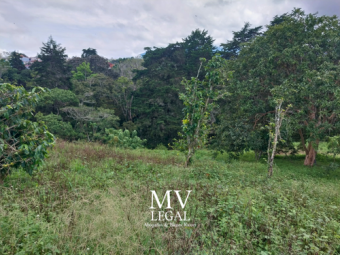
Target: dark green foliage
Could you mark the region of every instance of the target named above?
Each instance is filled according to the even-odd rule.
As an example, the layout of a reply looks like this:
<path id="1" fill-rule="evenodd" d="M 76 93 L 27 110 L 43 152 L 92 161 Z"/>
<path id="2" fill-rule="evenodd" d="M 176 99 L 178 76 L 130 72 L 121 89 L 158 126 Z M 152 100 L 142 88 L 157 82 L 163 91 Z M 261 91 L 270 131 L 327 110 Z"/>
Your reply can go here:
<path id="1" fill-rule="evenodd" d="M 123 122 L 122 126 L 124 130 L 129 130 L 131 133 L 134 129 L 135 131 L 137 127 L 136 126 L 132 121 L 126 121 L 128 122 Z"/>
<path id="2" fill-rule="evenodd" d="M 285 13 L 279 16 L 279 15 L 274 16 L 273 20 L 270 23 L 267 27 L 278 25 L 280 24 L 286 20 L 288 19 L 286 18 L 290 16 L 289 15 L 288 13 Z"/>
<path id="3" fill-rule="evenodd" d="M 84 62 L 86 62 L 90 64 L 90 69 L 91 69 L 93 73 L 97 73 L 97 74 L 101 73 L 113 79 L 114 79 L 118 78 L 119 74 L 113 69 L 109 69 L 109 64 L 107 59 L 98 55 L 88 55 L 88 56 L 80 58 L 81 57 L 74 57 L 68 61 L 68 63 L 71 67 L 71 71 L 76 71 L 76 68 Z"/>
<path id="4" fill-rule="evenodd" d="M 262 28 L 262 26 L 251 28 L 251 24 L 247 21 L 244 26 L 241 30 L 237 32 L 233 31 L 233 39 L 224 44 L 222 43 L 221 45 L 222 49 L 220 53 L 224 58 L 229 59 L 238 56 L 240 52 L 242 44 L 250 41 L 256 37 L 262 34 L 260 31 Z"/>
<path id="5" fill-rule="evenodd" d="M 2 69 L 2 72 L 0 73 L 0 77 L 1 79 L 1 75 L 4 81 L 9 83 L 26 87 L 27 83 L 29 83 L 31 79 L 31 74 L 30 70 L 26 69 L 26 68 L 20 58 L 26 55 L 14 51 L 10 54 L 8 58 L 8 62 L 4 60 L 0 60 L 1 61 L 0 66 L 1 64 L 0 69 Z"/>
<path id="6" fill-rule="evenodd" d="M 49 113 L 60 114 L 60 109 L 67 106 L 77 106 L 79 105 L 79 101 L 75 94 L 71 91 L 57 88 L 53 89 L 52 89 L 46 93 L 42 96 L 42 100 L 39 102 L 37 110 L 48 114 Z"/>
<path id="7" fill-rule="evenodd" d="M 217 47 L 213 46 L 214 40 L 211 36 L 209 36 L 207 30 L 201 30 L 197 29 L 191 33 L 188 37 L 184 38 L 181 44 L 182 48 L 185 53 L 183 57 L 184 57 L 185 62 L 183 66 L 186 73 L 185 76 L 188 80 L 192 77 L 196 77 L 198 68 L 200 64 L 200 58 L 204 58 L 210 60 L 215 52 Z M 200 80 L 206 75 L 203 71 L 199 76 Z"/>
<path id="8" fill-rule="evenodd" d="M 40 54 L 38 54 L 38 58 L 42 61 L 37 61 L 32 64 L 31 68 L 35 73 L 35 83 L 42 87 L 46 87 L 51 89 L 54 88 L 69 89 L 71 84 L 70 83 L 70 68 L 66 61 L 67 57 L 65 53 L 66 48 L 60 47 L 62 46 L 55 41 L 50 36 L 46 43 L 43 43 L 43 47 L 40 48 L 41 50 Z"/>
<path id="9" fill-rule="evenodd" d="M 338 39 L 340 34 L 339 20 L 335 17 L 307 15 L 297 8 L 289 15 L 285 16 L 285 21 L 275 26 L 269 26 L 267 31 L 263 35 L 244 45 L 237 59 L 229 61 L 229 69 L 234 71 L 234 77 L 228 84 L 227 90 L 232 94 L 225 102 L 222 112 L 222 125 L 218 140 L 226 144 L 226 148 L 230 147 L 235 141 L 241 145 L 238 149 L 252 148 L 247 141 L 238 138 L 237 132 L 252 133 L 256 134 L 256 140 L 263 140 L 262 149 L 266 143 L 262 131 L 273 116 L 275 106 L 272 99 L 282 97 L 286 103 L 294 106 L 286 113 L 286 120 L 283 124 L 291 131 L 282 140 L 287 140 L 300 130 L 306 143 L 304 147 L 306 153 L 313 152 L 312 144 L 323 139 L 329 131 L 334 132 L 340 128 L 336 121 L 339 115 L 339 85 L 340 69 L 338 63 L 340 59 Z"/>
<path id="10" fill-rule="evenodd" d="M 75 131 L 73 130 L 72 125 L 68 122 L 63 121 L 62 117 L 60 115 L 56 115 L 52 113 L 44 116 L 43 114 L 39 112 L 39 113 L 35 115 L 35 117 L 38 121 L 42 121 L 47 127 L 49 131 L 57 137 L 63 139 L 72 140 L 76 135 Z"/>
<path id="11" fill-rule="evenodd" d="M 72 122 L 74 129 L 77 133 L 76 138 L 81 139 L 86 139 L 89 141 L 98 140 L 102 140 L 105 133 L 105 128 L 114 128 L 118 127 L 118 122 L 119 118 L 114 115 L 114 110 L 99 108 L 96 109 L 92 107 L 82 106 L 78 107 L 66 107 L 61 109 L 67 116 L 66 120 L 70 120 Z"/>
<path id="12" fill-rule="evenodd" d="M 0 57 L 0 81 L 4 80 L 2 78 L 3 74 L 7 72 L 7 70 L 11 68 L 10 64 L 9 63 L 6 59 L 1 58 L 1 54 Z"/>
<path id="13" fill-rule="evenodd" d="M 82 58 L 86 58 L 93 55 L 98 55 L 96 49 L 90 48 L 86 49 L 81 50 L 83 51 L 83 52 L 81 56 Z"/>
<path id="14" fill-rule="evenodd" d="M 213 39 L 207 35 L 207 31 L 194 30 L 187 38 L 183 39 L 183 42 L 171 44 L 164 48 L 146 48 L 146 53 L 143 57 L 144 60 L 143 65 L 146 69 L 137 71 L 134 80 L 142 84 L 134 94 L 134 103 L 133 107 L 135 115 L 133 119 L 137 126 L 141 137 L 146 138 L 149 147 L 155 147 L 158 143 L 169 144 L 175 138 L 180 130 L 183 104 L 178 97 L 178 93 L 183 90 L 181 83 L 183 77 L 189 79 L 193 76 L 196 76 L 199 65 L 199 58 L 203 57 L 209 60 L 213 55 L 215 49 L 213 45 Z"/>
<path id="15" fill-rule="evenodd" d="M 47 155 L 47 149 L 52 146 L 54 142 L 54 138 L 52 134 L 48 132 L 45 125 L 30 120 L 33 114 L 32 112 L 38 101 L 40 96 L 39 94 L 44 92 L 44 90 L 40 88 L 35 89 L 28 93 L 23 87 L 18 87 L 8 84 L 0 84 L 0 180 L 3 180 L 10 172 L 12 168 L 22 167 L 27 173 L 32 174 L 33 170 L 40 166 Z"/>
<path id="16" fill-rule="evenodd" d="M 19 72 L 20 72 L 26 69 L 26 68 L 21 59 L 19 59 L 25 56 L 25 55 L 21 53 L 19 53 L 15 51 L 12 51 L 9 57 L 9 62 L 12 68 L 14 68 Z"/>

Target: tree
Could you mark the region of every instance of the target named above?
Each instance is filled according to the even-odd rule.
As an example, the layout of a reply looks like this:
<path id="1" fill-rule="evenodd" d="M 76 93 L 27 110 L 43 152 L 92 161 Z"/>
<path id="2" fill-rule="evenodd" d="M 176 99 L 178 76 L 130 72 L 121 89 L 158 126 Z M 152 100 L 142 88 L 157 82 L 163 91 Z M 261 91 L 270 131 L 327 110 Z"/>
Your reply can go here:
<path id="1" fill-rule="evenodd" d="M 71 67 L 71 71 L 76 71 L 76 68 L 84 62 L 86 62 L 90 64 L 90 68 L 93 73 L 97 74 L 101 73 L 113 79 L 117 79 L 119 75 L 117 71 L 113 69 L 109 69 L 110 65 L 109 67 L 108 59 L 105 58 L 98 55 L 90 55 L 83 58 L 75 57 L 74 57 L 68 61 L 68 63 Z"/>
<path id="2" fill-rule="evenodd" d="M 205 68 L 206 74 L 205 78 L 202 82 L 199 79 L 202 63 L 205 59 L 201 58 L 201 63 L 196 78 L 191 78 L 191 80 L 183 79 L 183 84 L 185 88 L 185 92 L 180 94 L 180 98 L 184 103 L 183 111 L 185 115 L 182 128 L 183 134 L 182 133 L 183 140 L 178 144 L 184 144 L 184 147 L 187 151 L 187 155 L 185 164 L 186 168 L 189 164 L 192 157 L 197 149 L 201 147 L 202 148 L 206 142 L 207 136 L 209 130 L 207 126 L 210 114 L 213 108 L 216 106 L 215 101 L 225 93 L 219 93 L 218 86 L 221 86 L 222 79 L 222 75 L 230 77 L 231 73 L 226 74 L 225 65 L 226 65 L 226 61 L 218 55 L 209 61 Z"/>
<path id="3" fill-rule="evenodd" d="M 276 153 L 277 147 L 278 142 L 281 137 L 280 128 L 281 128 L 285 113 L 286 110 L 282 108 L 283 99 L 277 99 L 279 100 L 275 100 L 276 105 L 275 110 L 275 118 L 273 122 L 269 123 L 269 135 L 268 148 L 267 153 L 268 159 L 267 164 L 268 162 L 268 177 L 271 177 L 273 173 L 274 158 Z"/>
<path id="4" fill-rule="evenodd" d="M 92 74 L 92 70 L 90 68 L 90 64 L 85 61 L 86 62 L 82 62 L 76 69 L 78 71 L 72 71 L 73 77 L 72 75 L 72 79 L 80 81 L 86 81 Z"/>
<path id="5" fill-rule="evenodd" d="M 14 51 L 10 53 L 9 53 L 6 61 L 5 59 L 0 60 L 0 69 L 0 74 L 5 82 L 22 86 L 26 87 L 28 82 L 30 82 L 31 78 L 31 74 L 30 70 L 26 68 L 21 59 L 22 57 L 26 57 L 23 53 L 19 53 Z"/>
<path id="6" fill-rule="evenodd" d="M 90 48 L 86 49 L 81 50 L 83 51 L 83 52 L 81 56 L 82 58 L 86 58 L 93 55 L 98 55 L 96 49 Z"/>
<path id="7" fill-rule="evenodd" d="M 0 180 L 2 181 L 10 172 L 14 168 L 21 167 L 30 174 L 40 165 L 48 154 L 48 150 L 54 143 L 54 138 L 52 134 L 46 130 L 46 126 L 39 122 L 34 122 L 30 120 L 34 108 L 39 100 L 41 95 L 45 91 L 41 88 L 36 88 L 31 91 L 33 92 L 28 92 L 22 87 L 18 87 L 8 84 L 0 84 Z"/>
<path id="8" fill-rule="evenodd" d="M 72 91 L 68 90 L 61 89 L 55 88 L 56 89 L 52 89 L 44 94 L 41 99 L 37 107 L 37 110 L 48 114 L 49 113 L 56 113 L 58 116 L 60 113 L 60 109 L 67 106 L 77 106 L 79 105 L 79 101 L 77 97 Z"/>
<path id="9" fill-rule="evenodd" d="M 274 26 L 280 24 L 286 20 L 286 18 L 290 15 L 287 13 L 285 13 L 281 15 L 280 16 L 276 15 L 267 27 Z"/>
<path id="10" fill-rule="evenodd" d="M 91 107 L 81 106 L 83 107 L 67 107 L 60 109 L 66 113 L 69 118 L 76 121 L 75 129 L 82 133 L 85 133 L 88 141 L 97 137 L 99 137 L 95 135 L 99 132 L 105 133 L 105 128 L 110 128 L 119 126 L 117 122 L 119 119 L 118 117 L 114 115 L 114 111 L 109 109 L 105 109 L 101 108 L 95 109 Z"/>
<path id="11" fill-rule="evenodd" d="M 24 65 L 22 60 L 20 59 L 23 57 L 27 57 L 24 54 L 13 51 L 12 53 L 11 51 L 9 58 L 9 62 L 12 68 L 14 68 L 19 72 L 20 72 L 26 69 L 25 65 Z"/>
<path id="12" fill-rule="evenodd" d="M 310 166 L 314 164 L 316 156 L 316 151 L 319 141 L 331 132 L 338 132 L 340 127 L 337 120 L 340 112 L 340 95 L 339 91 L 340 73 L 339 61 L 340 53 L 338 41 L 340 28 L 339 21 L 336 16 L 331 17 L 325 16 L 318 17 L 315 13 L 307 15 L 299 9 L 295 9 L 282 23 L 269 27 L 263 35 L 244 45 L 237 59 L 229 61 L 228 68 L 234 71 L 234 75 L 228 84 L 228 90 L 233 96 L 226 99 L 224 118 L 230 121 L 236 118 L 242 119 L 250 131 L 254 130 L 259 133 L 269 122 L 275 111 L 275 107 L 272 103 L 272 98 L 283 98 L 285 103 L 293 105 L 285 115 L 293 132 L 288 136 L 298 135 L 306 155 L 304 164 Z M 222 132 L 219 137 L 224 137 Z"/>
<path id="13" fill-rule="evenodd" d="M 125 77 L 119 77 L 115 82 L 114 80 L 112 91 L 108 95 L 115 103 L 120 108 L 125 121 L 132 121 L 132 104 L 134 96 L 133 93 L 137 88 L 133 81 Z"/>
<path id="14" fill-rule="evenodd" d="M 50 36 L 47 42 L 43 43 L 43 47 L 40 48 L 41 52 L 38 55 L 39 61 L 34 62 L 30 68 L 36 73 L 35 83 L 43 87 L 46 87 L 51 89 L 53 88 L 70 89 L 70 68 L 66 61 L 68 56 L 65 53 L 66 48 L 60 47 L 62 46 L 53 40 L 52 36 Z"/>
<path id="15" fill-rule="evenodd" d="M 215 52 L 217 47 L 213 46 L 214 40 L 211 36 L 209 36 L 207 30 L 202 30 L 196 29 L 187 37 L 183 39 L 182 47 L 184 48 L 185 56 L 185 64 L 184 66 L 186 73 L 185 77 L 190 78 L 196 76 L 197 72 L 198 66 L 200 66 L 200 58 L 204 58 L 210 60 Z M 202 72 L 199 78 L 203 78 L 205 74 Z"/>
<path id="16" fill-rule="evenodd" d="M 229 59 L 233 57 L 237 57 L 241 49 L 242 43 L 246 43 L 249 42 L 258 36 L 262 34 L 260 31 L 262 28 L 262 26 L 251 28 L 251 24 L 248 22 L 246 22 L 242 29 L 238 31 L 237 32 L 233 31 L 233 39 L 231 40 L 226 43 L 222 43 L 221 45 L 222 49 L 220 53 L 224 58 Z"/>
<path id="17" fill-rule="evenodd" d="M 146 69 L 136 71 L 136 75 L 133 80 L 141 84 L 134 93 L 134 102 L 132 108 L 135 115 L 132 117 L 134 122 L 138 127 L 138 131 L 141 137 L 147 139 L 147 146 L 153 148 L 162 143 L 167 145 L 172 142 L 174 138 L 178 137 L 180 127 L 183 104 L 177 95 L 185 89 L 181 83 L 183 77 L 189 79 L 196 76 L 198 68 L 200 64 L 199 58 L 204 56 L 207 60 L 211 59 L 214 53 L 213 39 L 207 35 L 207 31 L 195 30 L 186 38 L 181 42 L 170 44 L 164 48 L 145 48 L 146 53 L 143 57 L 143 67 Z M 206 75 L 202 71 L 200 79 Z"/>
<path id="18" fill-rule="evenodd" d="M 70 139 L 74 138 L 76 134 L 72 127 L 72 125 L 68 122 L 63 121 L 62 117 L 60 115 L 56 115 L 52 113 L 44 116 L 41 112 L 40 112 L 35 115 L 35 117 L 38 122 L 43 122 L 47 127 L 50 132 L 56 136 L 63 139 Z"/>
<path id="19" fill-rule="evenodd" d="M 2 79 L 2 77 L 4 73 L 6 73 L 9 68 L 10 70 L 10 66 L 9 62 L 4 59 L 0 59 L 0 82 Z"/>
<path id="20" fill-rule="evenodd" d="M 95 82 L 101 78 L 102 74 L 98 75 L 97 74 L 93 74 L 89 63 L 85 62 L 83 62 L 75 69 L 78 71 L 72 71 L 73 76 L 71 80 L 72 82 L 73 91 L 76 93 L 78 98 L 79 98 L 80 106 L 87 105 L 94 105 L 96 102 L 93 96 L 94 94 L 94 88 L 93 86 Z"/>
<path id="21" fill-rule="evenodd" d="M 117 71 L 117 72 L 119 75 L 120 76 L 126 77 L 132 80 L 135 75 L 135 70 L 142 70 L 144 69 L 143 65 L 142 67 L 143 59 L 138 57 L 132 57 L 130 58 L 122 58 L 114 60 L 110 60 L 111 63 L 114 64 L 113 70 Z"/>

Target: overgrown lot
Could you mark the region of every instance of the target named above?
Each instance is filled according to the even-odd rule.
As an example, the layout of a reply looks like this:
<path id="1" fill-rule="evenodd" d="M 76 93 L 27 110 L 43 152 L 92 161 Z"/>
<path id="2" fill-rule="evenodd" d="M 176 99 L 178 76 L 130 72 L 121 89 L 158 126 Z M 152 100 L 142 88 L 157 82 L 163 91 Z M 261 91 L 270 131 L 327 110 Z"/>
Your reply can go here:
<path id="1" fill-rule="evenodd" d="M 71 143 L 59 141 L 51 152 L 46 164 L 31 177 L 22 171 L 17 171 L 7 178 L 0 188 L 0 254 L 340 254 L 340 188 L 339 184 L 340 170 L 328 166 L 332 159 L 319 153 L 316 166 L 312 168 L 303 166 L 303 157 L 277 157 L 273 178 L 267 179 L 265 159 L 256 162 L 252 153 L 246 154 L 237 161 L 229 161 L 227 155 L 220 155 L 214 159 L 210 151 L 199 151 L 195 156 L 193 165 L 187 169 L 183 167 L 184 157 L 176 151 L 156 150 L 121 150 L 94 143 Z M 150 209 L 151 195 L 150 190 L 155 190 L 162 198 L 166 190 L 193 190 L 186 205 L 187 217 L 197 227 L 162 227 L 154 228 L 146 227 L 144 223 L 150 223 Z"/>

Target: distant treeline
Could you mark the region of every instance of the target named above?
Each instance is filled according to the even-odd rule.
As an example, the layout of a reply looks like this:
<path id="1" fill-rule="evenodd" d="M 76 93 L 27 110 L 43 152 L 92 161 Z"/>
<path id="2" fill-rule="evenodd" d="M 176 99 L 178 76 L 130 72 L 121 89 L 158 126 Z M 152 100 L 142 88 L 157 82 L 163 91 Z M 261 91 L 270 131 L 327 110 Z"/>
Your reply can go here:
<path id="1" fill-rule="evenodd" d="M 140 137 L 147 140 L 147 146 L 154 149 L 159 143 L 167 146 L 178 136 L 181 126 L 183 104 L 178 95 L 185 89 L 181 82 L 183 78 L 189 79 L 197 75 L 201 57 L 210 60 L 216 54 L 228 60 L 227 69 L 233 72 L 233 78 L 221 84 L 228 95 L 218 100 L 219 107 L 212 111 L 210 121 L 211 128 L 209 147 L 233 152 L 235 156 L 251 148 L 258 156 L 267 150 L 270 130 L 270 125 L 273 121 L 277 99 L 283 100 L 282 108 L 287 109 L 285 120 L 282 124 L 279 142 L 279 151 L 288 152 L 294 151 L 292 143 L 299 140 L 302 148 L 311 159 L 319 142 L 328 136 L 338 134 L 339 126 L 337 121 L 340 110 L 339 90 L 340 74 L 340 29 L 338 17 L 318 16 L 314 14 L 305 14 L 301 9 L 295 9 L 291 12 L 276 17 L 266 26 L 253 27 L 247 22 L 240 31 L 233 32 L 233 38 L 216 47 L 213 39 L 206 30 L 195 30 L 180 42 L 171 43 L 166 47 L 146 47 L 142 58 L 131 58 L 112 60 L 99 56 L 96 49 L 84 49 L 81 57 L 74 57 L 67 61 L 66 50 L 51 37 L 44 43 L 38 56 L 40 60 L 35 62 L 27 70 L 20 59 L 23 53 L 15 52 L 0 60 L 0 74 L 2 81 L 23 86 L 28 89 L 37 86 L 51 89 L 37 109 L 35 118 L 44 121 L 57 136 L 70 140 L 81 139 L 106 141 L 105 129 L 112 128 L 118 129 L 137 130 Z M 202 79 L 206 75 L 203 70 L 197 78 Z"/>

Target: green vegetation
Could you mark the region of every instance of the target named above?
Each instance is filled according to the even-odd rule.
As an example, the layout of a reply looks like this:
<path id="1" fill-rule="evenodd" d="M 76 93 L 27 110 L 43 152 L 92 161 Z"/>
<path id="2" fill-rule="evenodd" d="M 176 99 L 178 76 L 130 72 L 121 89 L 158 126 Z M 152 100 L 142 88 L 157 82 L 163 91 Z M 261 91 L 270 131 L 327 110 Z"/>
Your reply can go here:
<path id="1" fill-rule="evenodd" d="M 287 146 L 294 141 L 300 141 L 306 154 L 304 165 L 312 166 L 315 161 L 316 151 L 319 141 L 324 141 L 329 134 L 338 134 L 340 127 L 337 120 L 340 108 L 339 102 L 339 67 L 340 53 L 338 44 L 340 27 L 339 19 L 335 16 L 331 17 L 324 16 L 308 15 L 297 9 L 285 17 L 285 22 L 269 27 L 265 33 L 244 46 L 237 58 L 228 62 L 228 69 L 233 71 L 233 77 L 227 86 L 227 90 L 231 95 L 224 104 L 221 119 L 221 126 L 218 134 L 223 147 L 228 151 L 241 151 L 248 149 L 259 151 L 264 149 L 268 143 L 268 137 L 265 127 L 274 116 L 275 108 L 275 99 L 283 98 L 283 108 L 292 105 L 285 115 L 286 120 L 281 124 L 286 132 L 282 134 Z M 246 133 L 239 135 L 238 132 Z"/>
<path id="2" fill-rule="evenodd" d="M 300 164 L 304 156 L 288 157 L 281 157 L 276 158 L 275 175 L 270 179 L 266 179 L 267 167 L 265 161 L 256 162 L 252 152 L 244 154 L 239 161 L 228 162 L 227 154 L 218 155 L 216 159 L 211 159 L 211 153 L 207 151 L 198 151 L 195 155 L 191 166 L 186 168 L 182 165 L 184 158 L 175 151 L 136 149 L 138 150 L 125 150 L 92 143 L 58 141 L 45 165 L 30 178 L 20 170 L 14 172 L 0 188 L 0 254 L 15 254 L 19 252 L 26 254 L 174 254 L 272 254 L 335 254 L 340 251 L 339 185 L 340 175 L 339 169 L 329 172 L 324 169 L 328 161 L 326 156 L 318 154 L 318 164 L 312 168 Z M 185 227 L 153 228 L 145 227 L 144 223 L 150 223 L 151 190 L 156 190 L 158 194 L 172 189 L 183 190 L 193 190 L 186 205 L 187 217 L 196 227 Z"/>
<path id="3" fill-rule="evenodd" d="M 206 75 L 203 81 L 198 80 L 200 73 L 204 59 L 199 59 L 202 61 L 198 70 L 197 77 L 190 80 L 183 79 L 182 83 L 186 91 L 178 96 L 183 100 L 184 108 L 183 107 L 184 118 L 182 128 L 182 139 L 177 142 L 176 146 L 186 150 L 187 154 L 185 166 L 188 166 L 191 159 L 197 149 L 203 148 L 207 141 L 207 136 L 210 130 L 207 127 L 211 111 L 216 107 L 216 102 L 218 98 L 224 95 L 223 88 L 222 76 L 231 76 L 231 72 L 227 72 L 225 68 L 226 60 L 217 55 L 210 60 L 204 67 Z"/>
<path id="4" fill-rule="evenodd" d="M 42 164 L 44 159 L 48 153 L 47 149 L 54 144 L 54 137 L 51 133 L 47 131 L 46 126 L 41 123 L 30 121 L 30 117 L 33 115 L 32 111 L 39 101 L 41 93 L 46 92 L 41 88 L 36 88 L 31 91 L 33 92 L 27 92 L 23 87 L 19 87 L 8 84 L 0 84 L 0 184 L 2 183 L 4 178 L 11 173 L 11 169 L 21 167 L 31 175 L 32 171 Z"/>
<path id="5" fill-rule="evenodd" d="M 195 30 L 180 42 L 172 43 L 163 48 L 147 47 L 143 57 L 110 60 L 98 55 L 96 48 L 83 49 L 82 56 L 69 59 L 64 48 L 51 37 L 43 45 L 36 61 L 27 69 L 21 60 L 23 53 L 13 52 L 0 55 L 0 82 L 0 102 L 0 254 L 276 254 L 340 254 L 340 218 L 339 214 L 340 146 L 340 18 L 305 13 L 297 8 L 291 12 L 275 17 L 262 33 L 262 26 L 253 27 L 248 22 L 218 49 L 206 30 Z M 156 221 L 149 208 L 155 191 L 167 206 L 180 214 L 172 223 L 181 224 L 180 218 L 190 219 L 191 226 L 152 227 L 144 224 L 165 223 Z M 186 191 L 188 200 L 184 204 L 181 197 Z M 53 150 L 54 135 L 59 138 Z M 163 197 L 173 191 L 174 197 Z"/>
<path id="6" fill-rule="evenodd" d="M 124 130 L 115 130 L 112 128 L 105 130 L 108 135 L 108 143 L 113 146 L 121 148 L 129 149 L 133 149 L 142 148 L 144 143 L 146 143 L 146 140 L 144 140 L 140 139 L 137 135 L 137 131 L 135 129 L 131 134 L 129 130 L 122 131 Z"/>

